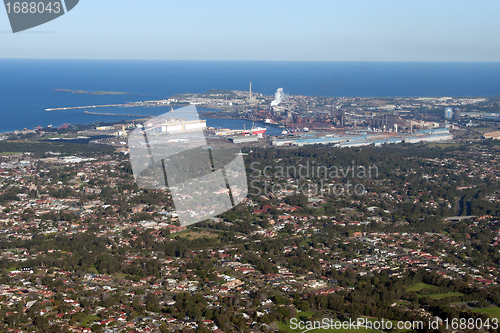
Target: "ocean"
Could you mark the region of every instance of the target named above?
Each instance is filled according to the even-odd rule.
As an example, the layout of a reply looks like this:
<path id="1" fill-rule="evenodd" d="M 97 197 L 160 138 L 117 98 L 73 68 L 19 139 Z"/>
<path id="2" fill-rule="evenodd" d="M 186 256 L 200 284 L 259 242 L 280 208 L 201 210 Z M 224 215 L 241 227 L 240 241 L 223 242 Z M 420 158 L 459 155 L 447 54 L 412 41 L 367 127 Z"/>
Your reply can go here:
<path id="1" fill-rule="evenodd" d="M 175 94 L 190 92 L 201 93 L 214 89 L 248 90 L 250 76 L 253 91 L 272 96 L 281 86 L 287 94 L 298 95 L 340 97 L 465 96 L 487 96 L 500 95 L 500 63 L 416 63 L 394 62 L 255 62 L 233 61 L 152 61 L 104 60 L 56 60 L 0 59 L 0 132 L 51 125 L 57 127 L 63 123 L 84 124 L 122 120 L 120 117 L 84 114 L 82 109 L 45 112 L 46 108 L 103 104 L 118 104 L 127 102 L 167 98 Z M 168 112 L 169 108 L 104 108 L 95 111 L 125 114 L 156 115 Z M 132 93 L 125 95 L 94 95 L 55 91 L 53 89 L 64 89 L 94 91 L 119 91 Z M 241 128 L 244 121 L 213 119 L 207 121 L 208 126 Z"/>

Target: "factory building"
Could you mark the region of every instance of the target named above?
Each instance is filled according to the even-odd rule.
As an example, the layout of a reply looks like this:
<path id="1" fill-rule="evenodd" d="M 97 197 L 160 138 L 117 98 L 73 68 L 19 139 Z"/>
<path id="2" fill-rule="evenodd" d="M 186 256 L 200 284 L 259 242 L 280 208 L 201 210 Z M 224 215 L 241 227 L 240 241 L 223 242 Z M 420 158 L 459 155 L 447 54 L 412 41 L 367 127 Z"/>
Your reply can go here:
<path id="1" fill-rule="evenodd" d="M 408 143 L 429 142 L 451 140 L 453 137 L 448 128 L 437 128 L 418 131 L 410 135 L 401 133 L 385 136 L 375 133 L 371 134 L 359 131 L 355 132 L 354 131 L 346 132 L 347 135 L 335 136 L 324 136 L 320 137 L 303 139 L 304 138 L 296 139 L 277 140 L 272 142 L 273 146 L 302 146 L 320 144 L 332 144 L 336 147 L 342 148 L 349 147 L 359 147 L 371 145 L 380 146 L 384 144 L 395 144 L 404 142 Z"/>
<path id="2" fill-rule="evenodd" d="M 239 143 L 243 143 L 258 142 L 258 136 L 252 135 L 248 135 L 250 136 L 242 136 L 232 137 L 228 139 L 233 143 L 237 144 Z"/>
<path id="3" fill-rule="evenodd" d="M 147 131 L 157 133 L 172 134 L 201 131 L 206 128 L 206 120 L 192 120 L 188 121 L 180 120 L 167 120 L 159 123 L 150 121 L 145 124 Z"/>

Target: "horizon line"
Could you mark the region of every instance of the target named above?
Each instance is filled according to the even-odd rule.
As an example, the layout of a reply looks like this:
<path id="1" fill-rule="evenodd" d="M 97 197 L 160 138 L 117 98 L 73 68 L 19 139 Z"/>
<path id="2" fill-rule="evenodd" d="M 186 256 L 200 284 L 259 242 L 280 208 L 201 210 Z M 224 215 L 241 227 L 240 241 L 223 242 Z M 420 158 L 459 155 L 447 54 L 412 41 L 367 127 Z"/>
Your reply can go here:
<path id="1" fill-rule="evenodd" d="M 65 60 L 69 61 L 73 60 L 92 61 L 154 61 L 197 62 L 296 62 L 319 63 L 394 63 L 480 63 L 491 64 L 500 63 L 500 61 L 453 61 L 431 60 L 262 60 L 222 59 L 158 59 L 144 58 L 140 59 L 136 58 L 36 58 L 26 57 L 20 58 L 0 57 L 0 60 Z"/>

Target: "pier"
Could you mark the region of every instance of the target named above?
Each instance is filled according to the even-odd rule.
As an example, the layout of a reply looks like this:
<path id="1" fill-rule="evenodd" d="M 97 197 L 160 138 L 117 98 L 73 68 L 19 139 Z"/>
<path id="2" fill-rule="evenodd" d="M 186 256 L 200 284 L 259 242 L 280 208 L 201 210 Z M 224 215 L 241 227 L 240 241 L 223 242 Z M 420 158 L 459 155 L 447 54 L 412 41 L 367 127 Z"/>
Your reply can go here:
<path id="1" fill-rule="evenodd" d="M 44 110 L 47 111 L 59 111 L 64 110 L 85 109 L 99 108 L 110 107 L 135 107 L 139 106 L 152 107 L 159 107 L 167 105 L 161 102 L 163 101 L 145 101 L 143 102 L 133 102 L 122 104 L 97 105 L 83 106 L 62 107 L 60 108 L 48 108 Z"/>
<path id="2" fill-rule="evenodd" d="M 151 117 L 153 116 L 143 115 L 138 115 L 124 114 L 106 113 L 92 112 L 88 111 L 84 111 L 85 114 L 97 115 L 110 116 L 130 117 L 140 117 L 142 118 L 147 117 Z"/>
<path id="3" fill-rule="evenodd" d="M 138 105 L 122 104 L 111 104 L 109 105 L 102 105 L 82 106 L 67 107 L 57 108 L 48 108 L 44 110 L 47 111 L 57 111 L 64 110 L 83 109 L 93 108 L 112 107 L 125 107 L 136 106 Z"/>

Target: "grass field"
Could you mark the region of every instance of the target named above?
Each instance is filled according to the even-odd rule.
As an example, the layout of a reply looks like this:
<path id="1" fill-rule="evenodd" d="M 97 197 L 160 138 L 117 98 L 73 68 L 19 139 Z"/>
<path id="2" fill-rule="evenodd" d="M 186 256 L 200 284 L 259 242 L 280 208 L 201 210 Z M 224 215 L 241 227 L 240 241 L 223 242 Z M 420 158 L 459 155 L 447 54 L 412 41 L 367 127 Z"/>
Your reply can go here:
<path id="1" fill-rule="evenodd" d="M 463 296 L 463 294 L 459 292 L 442 293 L 422 294 L 420 292 L 425 289 L 431 289 L 435 288 L 435 286 L 421 282 L 412 285 L 405 290 L 409 291 L 413 291 L 418 293 L 420 298 L 421 297 L 425 297 L 426 296 L 432 299 L 438 300 L 439 299 L 443 299 L 449 297 L 458 297 Z"/>
<path id="2" fill-rule="evenodd" d="M 98 316 L 94 315 L 89 315 L 91 316 L 84 317 L 81 322 L 82 324 L 83 325 L 88 326 L 92 323 L 100 319 Z"/>
<path id="3" fill-rule="evenodd" d="M 441 148 L 458 147 L 462 144 L 459 143 L 428 143 L 427 146 L 431 148 L 435 148 L 436 147 Z"/>
<path id="4" fill-rule="evenodd" d="M 92 267 L 89 267 L 88 271 L 90 272 L 88 273 L 98 274 L 99 274 L 99 273 L 96 267 L 93 265 Z"/>
<path id="5" fill-rule="evenodd" d="M 300 311 L 302 312 L 297 312 L 296 317 L 297 319 L 302 320 L 307 320 L 315 313 L 311 311 Z M 301 332 L 301 330 L 292 330 L 290 327 L 289 322 L 279 322 L 278 324 L 278 328 L 284 330 L 286 330 L 290 332 L 297 333 Z"/>
<path id="6" fill-rule="evenodd" d="M 215 233 L 212 233 L 208 231 L 198 231 L 188 230 L 180 233 L 176 233 L 171 236 L 175 237 L 186 238 L 193 240 L 206 237 L 209 238 L 216 238 L 219 236 Z"/>
<path id="7" fill-rule="evenodd" d="M 309 318 L 315 313 L 312 311 L 299 311 L 301 312 L 297 312 L 297 318 Z"/>
<path id="8" fill-rule="evenodd" d="M 413 291 L 418 292 L 424 289 L 430 289 L 435 287 L 431 285 L 421 282 L 415 284 L 414 285 L 407 288 L 406 290 L 409 291 Z"/>
<path id="9" fill-rule="evenodd" d="M 127 277 L 127 274 L 126 274 L 122 272 L 118 273 L 116 273 L 112 274 L 112 276 L 117 278 L 121 278 L 123 279 Z"/>
<path id="10" fill-rule="evenodd" d="M 457 292 L 452 292 L 448 293 L 440 293 L 427 295 L 432 299 L 436 299 L 436 300 L 445 298 L 450 297 L 459 297 L 464 295 L 463 293 Z"/>
<path id="11" fill-rule="evenodd" d="M 0 152 L 0 155 L 4 156 L 9 155 L 13 155 L 22 154 L 22 152 Z"/>
<path id="12" fill-rule="evenodd" d="M 500 307 L 486 307 L 488 308 L 477 309 L 471 310 L 474 312 L 484 313 L 488 314 L 491 318 L 496 318 L 500 320 Z"/>

